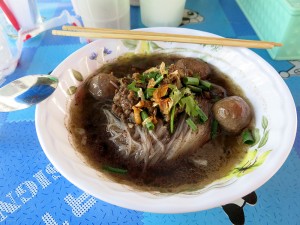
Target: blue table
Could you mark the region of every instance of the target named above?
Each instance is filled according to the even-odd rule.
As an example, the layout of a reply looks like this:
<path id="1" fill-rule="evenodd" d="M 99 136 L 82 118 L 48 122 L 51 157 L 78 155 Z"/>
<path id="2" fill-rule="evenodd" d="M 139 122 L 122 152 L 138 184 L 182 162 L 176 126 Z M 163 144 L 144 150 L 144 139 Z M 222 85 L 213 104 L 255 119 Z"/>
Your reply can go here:
<path id="1" fill-rule="evenodd" d="M 147 213 L 129 210 L 112 205 L 97 199 L 78 189 L 59 174 L 46 157 L 39 143 L 35 129 L 35 106 L 26 110 L 8 113 L 0 113 L 0 224 L 45 224 L 49 225 L 64 224 L 114 224 L 143 225 L 158 224 L 171 225 L 188 224 L 192 225 L 203 224 L 231 224 L 222 207 L 199 212 L 172 215 Z M 247 224 L 300 224 L 300 135 L 298 131 L 294 146 L 286 162 L 276 175 L 260 188 L 256 192 L 258 200 L 254 207 L 247 204 L 243 207 Z M 186 8 L 200 14 L 198 18 L 201 22 L 184 24 L 183 27 L 201 30 L 232 38 L 259 39 L 234 0 L 187 0 Z M 84 45 L 80 43 L 78 38 L 52 37 L 51 31 L 47 31 L 25 42 L 22 54 L 17 68 L 13 74 L 8 77 L 3 85 L 10 81 L 27 74 L 46 74 L 52 71 L 64 58 Z M 297 106 L 298 118 L 300 113 L 300 60 L 286 61 L 273 61 L 265 50 L 253 50 L 271 64 L 282 76 L 291 91 Z M 42 16 L 46 20 L 59 15 L 65 9 L 74 15 L 70 1 L 66 0 L 39 0 L 38 4 Z M 140 18 L 139 7 L 131 7 L 131 28 L 143 28 Z"/>

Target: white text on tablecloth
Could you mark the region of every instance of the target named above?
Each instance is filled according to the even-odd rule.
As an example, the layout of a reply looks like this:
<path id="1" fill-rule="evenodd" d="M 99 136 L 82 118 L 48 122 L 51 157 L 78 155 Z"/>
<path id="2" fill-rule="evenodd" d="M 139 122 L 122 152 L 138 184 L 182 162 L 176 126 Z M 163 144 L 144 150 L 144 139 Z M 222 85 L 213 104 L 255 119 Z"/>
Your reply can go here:
<path id="1" fill-rule="evenodd" d="M 55 181 L 61 177 L 58 171 L 54 168 L 52 164 L 48 164 L 44 171 L 40 170 L 32 176 L 34 179 L 27 180 L 18 185 L 15 190 L 10 192 L 6 194 L 4 201 L 0 201 L 0 222 L 4 222 L 7 218 L 18 210 L 21 210 L 22 206 L 37 196 L 40 188 L 45 189 Z M 68 194 L 64 199 L 67 205 L 71 207 L 73 215 L 80 218 L 82 216 L 98 201 L 86 193 L 84 193 L 79 196 L 75 198 L 72 194 Z M 57 224 L 54 219 L 47 211 L 42 217 L 42 219 L 46 225 L 55 225 Z M 69 224 L 66 220 L 62 225 L 67 225 Z"/>

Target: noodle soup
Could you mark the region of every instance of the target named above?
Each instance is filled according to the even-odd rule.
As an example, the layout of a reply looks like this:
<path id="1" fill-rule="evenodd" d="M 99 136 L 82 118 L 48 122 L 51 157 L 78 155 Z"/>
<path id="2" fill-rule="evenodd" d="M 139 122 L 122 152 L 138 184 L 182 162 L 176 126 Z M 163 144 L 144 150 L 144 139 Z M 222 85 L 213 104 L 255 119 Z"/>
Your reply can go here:
<path id="1" fill-rule="evenodd" d="M 156 54 L 152 55 L 137 55 L 129 57 L 121 57 L 114 61 L 104 65 L 95 73 L 88 77 L 77 91 L 70 108 L 70 118 L 68 122 L 68 129 L 75 149 L 83 155 L 89 165 L 97 170 L 102 171 L 112 180 L 141 190 L 174 193 L 199 189 L 226 175 L 245 155 L 249 146 L 243 142 L 242 137 L 245 131 L 251 128 L 254 120 L 251 105 L 245 97 L 242 90 L 227 76 L 202 60 L 191 58 L 187 58 L 177 55 Z M 234 115 L 224 116 L 224 111 Z"/>

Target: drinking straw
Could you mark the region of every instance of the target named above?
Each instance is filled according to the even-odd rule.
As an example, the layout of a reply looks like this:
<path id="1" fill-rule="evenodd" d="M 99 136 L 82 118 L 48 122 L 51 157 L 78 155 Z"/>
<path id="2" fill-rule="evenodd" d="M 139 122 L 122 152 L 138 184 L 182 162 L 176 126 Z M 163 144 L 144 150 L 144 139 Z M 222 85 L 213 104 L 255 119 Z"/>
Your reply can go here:
<path id="1" fill-rule="evenodd" d="M 5 0 L 0 0 L 0 9 L 1 7 L 3 11 L 15 29 L 18 31 L 20 30 L 20 27 L 18 22 L 15 17 L 11 11 L 7 6 L 4 1 Z"/>

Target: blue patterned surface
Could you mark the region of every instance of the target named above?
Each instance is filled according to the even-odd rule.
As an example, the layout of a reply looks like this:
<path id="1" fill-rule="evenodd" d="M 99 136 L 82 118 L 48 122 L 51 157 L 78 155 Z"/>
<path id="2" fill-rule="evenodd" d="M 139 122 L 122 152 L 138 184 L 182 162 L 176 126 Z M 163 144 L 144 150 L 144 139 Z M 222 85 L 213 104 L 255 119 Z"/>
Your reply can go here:
<path id="1" fill-rule="evenodd" d="M 56 171 L 46 157 L 41 148 L 35 131 L 34 114 L 35 106 L 26 110 L 9 113 L 0 113 L 0 224 L 45 224 L 49 225 L 62 224 L 101 224 L 148 225 L 152 224 L 181 225 L 231 224 L 221 207 L 200 212 L 171 215 L 167 214 L 158 214 L 138 212 L 114 206 L 94 198 L 83 192 L 71 184 Z M 258 201 L 255 206 L 244 206 L 246 224 L 300 224 L 300 183 L 299 179 L 300 169 L 300 136 L 298 132 L 294 146 L 286 162 L 276 175 L 257 191 Z M 253 39 L 258 39 L 255 33 L 238 7 L 234 0 L 187 0 L 186 8 L 196 11 L 204 18 L 203 22 L 184 25 L 184 27 L 206 31 L 227 37 Z M 24 43 L 23 53 L 16 71 L 6 79 L 6 83 L 26 74 L 48 73 L 54 69 L 63 59 L 83 45 L 75 38 L 68 39 L 54 36 L 48 31 Z M 299 70 L 300 61 L 273 61 L 265 50 L 254 50 L 258 54 L 271 64 L 278 72 L 282 74 L 294 97 L 297 107 L 298 119 L 300 115 L 300 74 Z M 68 0 L 40 0 L 38 3 L 42 16 L 46 20 L 59 15 L 65 8 L 73 15 L 71 4 Z M 140 18 L 139 7 L 131 7 L 131 28 L 143 27 Z"/>

